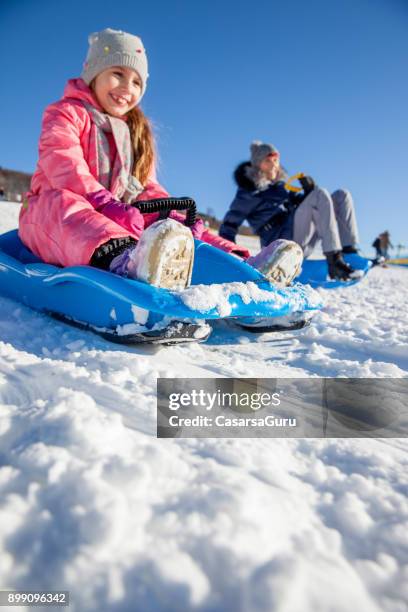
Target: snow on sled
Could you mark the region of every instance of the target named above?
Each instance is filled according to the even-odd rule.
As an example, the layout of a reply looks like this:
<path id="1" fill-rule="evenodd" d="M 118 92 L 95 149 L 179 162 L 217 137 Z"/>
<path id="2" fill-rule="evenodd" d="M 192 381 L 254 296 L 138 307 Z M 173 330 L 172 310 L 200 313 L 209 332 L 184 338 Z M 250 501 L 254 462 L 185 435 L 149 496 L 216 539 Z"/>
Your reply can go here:
<path id="1" fill-rule="evenodd" d="M 283 289 L 275 288 L 256 270 L 244 262 L 204 242 L 196 241 L 192 285 L 183 291 L 171 291 L 126 278 L 89 266 L 78 266 L 62 268 L 42 262 L 25 247 L 18 236 L 17 229 L 0 236 L 0 294 L 18 301 L 36 310 L 42 311 L 72 324 L 89 329 L 115 342 L 128 343 L 148 342 L 170 344 L 182 341 L 204 341 L 212 329 L 205 321 L 217 319 L 236 317 L 250 319 L 261 317 L 272 321 L 276 318 L 303 312 L 309 315 L 321 308 L 321 300 L 314 290 L 299 284 Z"/>
<path id="2" fill-rule="evenodd" d="M 333 280 L 328 277 L 328 267 L 325 259 L 312 260 L 308 259 L 304 260 L 301 273 L 296 279 L 297 282 L 309 285 L 314 288 L 334 289 L 334 288 L 351 286 L 361 281 L 371 268 L 373 264 L 372 260 L 364 258 L 357 254 L 344 254 L 342 258 L 356 270 L 361 270 L 363 274 L 360 278 L 347 281 Z"/>

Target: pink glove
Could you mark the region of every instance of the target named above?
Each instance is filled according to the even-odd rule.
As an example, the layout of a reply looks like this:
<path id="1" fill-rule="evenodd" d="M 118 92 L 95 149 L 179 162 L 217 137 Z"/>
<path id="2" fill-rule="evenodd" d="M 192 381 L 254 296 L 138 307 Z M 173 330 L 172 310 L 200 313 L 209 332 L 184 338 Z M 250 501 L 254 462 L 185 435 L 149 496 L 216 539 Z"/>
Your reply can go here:
<path id="1" fill-rule="evenodd" d="M 87 195 L 87 199 L 90 203 L 97 211 L 113 221 L 128 231 L 132 235 L 138 239 L 144 228 L 144 221 L 143 216 L 138 209 L 123 203 L 115 199 L 109 191 L 104 189 Z"/>
<path id="2" fill-rule="evenodd" d="M 204 224 L 201 218 L 197 218 L 194 224 L 189 228 L 192 232 L 194 238 L 201 239 L 203 233 L 205 229 Z M 169 217 L 184 224 L 186 215 L 178 211 L 170 211 Z"/>
<path id="3" fill-rule="evenodd" d="M 228 253 L 236 255 L 245 259 L 250 256 L 250 252 L 246 249 L 226 239 L 225 239 L 218 235 L 214 234 L 207 229 L 205 229 L 202 235 L 201 240 L 210 244 Z"/>

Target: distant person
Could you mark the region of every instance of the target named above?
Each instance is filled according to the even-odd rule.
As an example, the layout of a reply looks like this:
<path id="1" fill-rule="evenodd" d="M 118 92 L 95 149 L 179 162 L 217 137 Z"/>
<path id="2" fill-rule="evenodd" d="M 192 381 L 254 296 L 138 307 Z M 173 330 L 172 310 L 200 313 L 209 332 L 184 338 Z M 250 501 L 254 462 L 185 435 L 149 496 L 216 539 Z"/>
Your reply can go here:
<path id="1" fill-rule="evenodd" d="M 295 277 L 303 259 L 303 253 L 297 244 L 281 241 L 251 259 L 247 250 L 206 230 L 201 219 L 197 219 L 191 228 L 184 225 L 185 215 L 172 211 L 169 219 L 162 219 L 159 213 L 142 214 L 135 204 L 140 201 L 168 198 L 168 193 L 157 181 L 155 170 L 155 153 L 152 129 L 139 104 L 147 87 L 148 69 L 146 53 L 141 39 L 129 33 L 108 28 L 90 35 L 88 54 L 80 77 L 68 80 L 62 99 L 48 106 L 44 114 L 39 146 L 39 160 L 31 184 L 31 190 L 22 206 L 19 221 L 19 235 L 24 244 L 45 262 L 62 266 L 89 265 L 168 289 L 183 289 L 190 283 L 194 253 L 194 238 L 201 239 L 224 251 L 243 257 L 272 281 L 288 283 Z"/>
<path id="2" fill-rule="evenodd" d="M 316 185 L 311 177 L 300 178 L 303 193 L 294 193 L 286 189 L 285 184 L 286 174 L 280 163 L 280 154 L 274 145 L 255 141 L 250 146 L 251 156 L 250 160 L 239 164 L 234 173 L 234 177 L 238 186 L 238 190 L 218 232 L 223 238 L 234 241 L 240 225 L 247 220 L 254 233 L 259 236 L 263 247 L 280 238 L 293 240 L 301 246 L 305 257 L 310 255 L 319 239 L 322 241 L 323 251 L 327 259 L 329 275 L 332 279 L 347 280 L 361 276 L 361 272 L 354 269 L 343 260 L 343 253 L 357 253 L 358 233 L 354 206 L 351 194 L 343 189 L 339 189 L 330 195 L 328 191 Z"/>
<path id="3" fill-rule="evenodd" d="M 5 199 L 5 194 L 4 189 L 0 189 L 0 201 L 5 201 L 6 197 Z"/>
<path id="4" fill-rule="evenodd" d="M 389 258 L 389 249 L 394 248 L 390 240 L 390 235 L 388 231 L 381 232 L 372 244 L 376 251 L 376 255 L 377 259 L 383 258 L 385 260 Z"/>

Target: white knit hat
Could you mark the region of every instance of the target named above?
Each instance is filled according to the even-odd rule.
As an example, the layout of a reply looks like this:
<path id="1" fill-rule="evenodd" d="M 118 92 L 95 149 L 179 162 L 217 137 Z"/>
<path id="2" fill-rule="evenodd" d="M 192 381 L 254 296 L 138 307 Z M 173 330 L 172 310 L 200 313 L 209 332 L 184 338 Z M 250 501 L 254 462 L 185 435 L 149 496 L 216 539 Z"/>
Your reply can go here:
<path id="1" fill-rule="evenodd" d="M 148 74 L 148 63 L 144 47 L 140 38 L 128 33 L 107 28 L 101 31 L 90 34 L 88 38 L 89 44 L 89 48 L 86 60 L 83 67 L 82 78 L 88 85 L 102 71 L 112 66 L 124 66 L 135 70 L 139 74 L 142 83 L 141 98 L 146 89 Z"/>

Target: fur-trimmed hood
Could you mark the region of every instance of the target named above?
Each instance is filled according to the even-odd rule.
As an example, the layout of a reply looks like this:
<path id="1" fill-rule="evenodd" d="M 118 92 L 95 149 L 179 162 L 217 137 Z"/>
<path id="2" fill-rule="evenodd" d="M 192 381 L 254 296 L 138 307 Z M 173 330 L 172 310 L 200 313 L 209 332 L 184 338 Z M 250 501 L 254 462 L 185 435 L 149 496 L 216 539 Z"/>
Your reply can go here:
<path id="1" fill-rule="evenodd" d="M 248 160 L 247 162 L 243 162 L 239 164 L 236 168 L 234 172 L 234 179 L 238 187 L 243 189 L 247 191 L 252 191 L 256 189 L 256 185 L 252 179 L 248 177 L 247 172 L 251 166 L 251 164 Z"/>
<path id="2" fill-rule="evenodd" d="M 283 168 L 280 169 L 279 176 L 277 181 L 270 181 L 266 179 L 259 169 L 253 166 L 250 161 L 239 163 L 234 172 L 234 179 L 238 187 L 247 191 L 264 190 L 277 182 L 285 179 L 286 174 Z"/>

